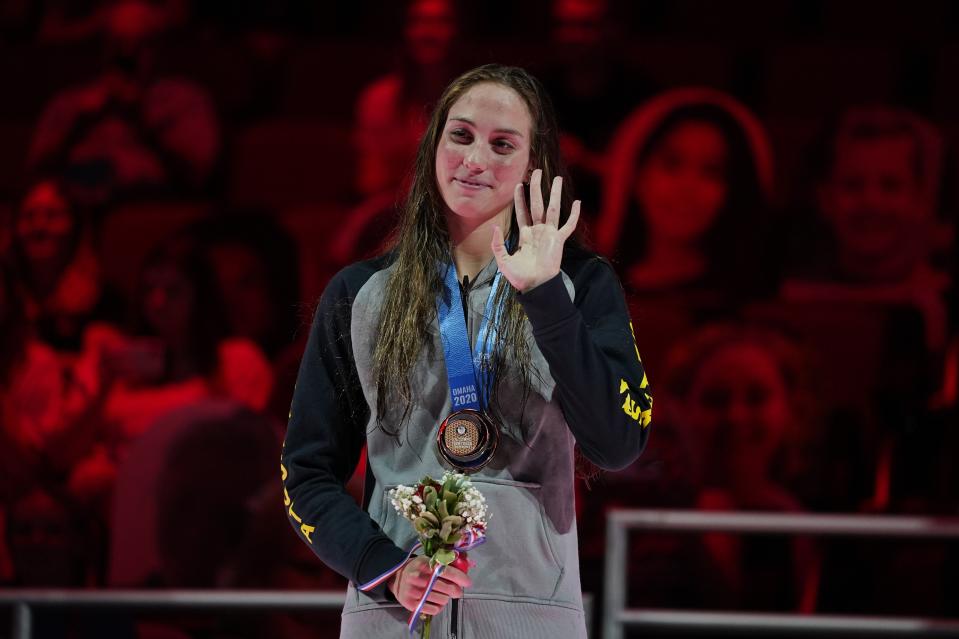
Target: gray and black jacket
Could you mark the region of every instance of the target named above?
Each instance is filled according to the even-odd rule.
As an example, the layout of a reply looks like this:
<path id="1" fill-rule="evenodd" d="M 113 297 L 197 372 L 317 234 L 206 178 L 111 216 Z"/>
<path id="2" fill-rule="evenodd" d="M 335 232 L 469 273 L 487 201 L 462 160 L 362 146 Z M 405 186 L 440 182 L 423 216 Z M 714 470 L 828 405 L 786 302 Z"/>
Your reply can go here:
<path id="1" fill-rule="evenodd" d="M 524 405 L 522 385 L 513 382 L 508 370 L 500 375 L 499 400 L 503 421 L 499 445 L 492 461 L 471 479 L 486 497 L 489 513 L 488 542 L 470 552 L 472 588 L 445 607 L 433 623 L 434 635 L 473 639 L 585 637 L 579 574 L 574 485 L 574 444 L 594 465 L 614 471 L 636 461 L 648 438 L 653 396 L 635 342 L 621 285 L 607 260 L 568 244 L 558 276 L 518 296 L 527 316 L 534 376 Z M 429 331 L 434 343 L 432 358 L 425 347 L 413 369 L 414 399 L 410 418 L 397 438 L 386 434 L 376 423 L 377 390 L 371 376 L 371 358 L 384 291 L 393 268 L 390 254 L 351 265 L 333 277 L 319 301 L 296 383 L 281 462 L 286 511 L 295 530 L 323 562 L 350 580 L 342 618 L 341 637 L 408 637 L 405 625 L 408 615 L 383 584 L 367 594 L 353 587 L 374 578 L 402 560 L 415 541 L 414 528 L 394 511 L 386 493 L 397 484 L 414 485 L 426 474 L 439 478 L 447 468 L 436 449 L 436 428 L 451 411 L 442 345 L 435 319 Z M 464 292 L 471 343 L 479 326 L 497 265 L 493 259 Z M 366 444 L 368 464 L 362 509 L 344 490 Z"/>

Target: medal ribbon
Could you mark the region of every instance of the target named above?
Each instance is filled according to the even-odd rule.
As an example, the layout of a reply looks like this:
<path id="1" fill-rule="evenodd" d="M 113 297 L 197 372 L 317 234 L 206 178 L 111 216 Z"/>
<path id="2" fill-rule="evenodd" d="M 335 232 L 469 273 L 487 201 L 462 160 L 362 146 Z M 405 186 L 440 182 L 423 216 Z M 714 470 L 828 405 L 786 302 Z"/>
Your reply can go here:
<path id="1" fill-rule="evenodd" d="M 460 289 L 455 266 L 451 263 L 439 267 L 444 270 L 444 294 L 437 299 L 438 324 L 443 345 L 452 407 L 453 412 L 465 409 L 482 411 L 487 405 L 495 371 L 490 370 L 489 352 L 496 343 L 496 325 L 502 312 L 502 305 L 494 306 L 494 298 L 502 276 L 499 270 L 494 277 L 477 337 L 476 345 L 471 354 L 466 321 L 464 316 Z"/>

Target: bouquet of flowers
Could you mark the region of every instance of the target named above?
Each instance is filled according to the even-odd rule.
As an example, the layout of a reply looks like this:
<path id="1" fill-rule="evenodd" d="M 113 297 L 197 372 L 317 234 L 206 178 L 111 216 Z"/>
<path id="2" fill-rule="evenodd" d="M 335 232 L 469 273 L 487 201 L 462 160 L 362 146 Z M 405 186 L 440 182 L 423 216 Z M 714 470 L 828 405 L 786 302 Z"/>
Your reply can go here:
<path id="1" fill-rule="evenodd" d="M 430 567 L 433 571 L 431 581 L 418 606 L 411 616 L 409 625 L 412 632 L 416 619 L 438 576 L 446 566 L 451 565 L 467 573 L 471 563 L 467 558 L 467 551 L 484 542 L 487 524 L 487 510 L 484 496 L 472 485 L 469 478 L 462 473 L 446 472 L 439 481 L 427 476 L 414 487 L 400 485 L 390 491 L 389 496 L 396 511 L 412 523 L 419 540 L 409 554 L 422 547 L 424 556 L 428 558 Z M 428 639 L 430 631 L 431 616 L 422 615 L 423 624 L 421 636 Z"/>

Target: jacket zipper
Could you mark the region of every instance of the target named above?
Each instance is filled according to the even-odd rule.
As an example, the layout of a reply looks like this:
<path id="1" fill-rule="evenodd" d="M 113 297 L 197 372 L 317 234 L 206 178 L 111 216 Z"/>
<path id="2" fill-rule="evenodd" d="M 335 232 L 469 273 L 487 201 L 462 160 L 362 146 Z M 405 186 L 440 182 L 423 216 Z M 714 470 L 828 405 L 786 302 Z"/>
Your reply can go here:
<path id="1" fill-rule="evenodd" d="M 473 338 L 472 327 L 473 325 L 471 307 L 471 292 L 475 281 L 470 281 L 468 276 L 464 276 L 463 287 L 462 285 L 465 304 L 465 310 L 468 332 L 468 340 L 470 347 L 471 355 L 473 355 Z"/>
<path id="2" fill-rule="evenodd" d="M 471 356 L 473 355 L 473 342 L 474 344 L 472 329 L 473 324 L 470 299 L 472 286 L 476 282 L 471 282 L 467 276 L 464 276 L 462 286 L 465 305 L 464 311 L 466 315 L 468 340 L 470 346 Z M 459 599 L 453 599 L 450 603 L 450 624 L 449 635 L 450 639 L 458 639 L 459 635 Z"/>
<path id="3" fill-rule="evenodd" d="M 452 599 L 450 603 L 451 605 L 450 639 L 458 639 L 459 635 L 458 609 L 459 599 Z"/>

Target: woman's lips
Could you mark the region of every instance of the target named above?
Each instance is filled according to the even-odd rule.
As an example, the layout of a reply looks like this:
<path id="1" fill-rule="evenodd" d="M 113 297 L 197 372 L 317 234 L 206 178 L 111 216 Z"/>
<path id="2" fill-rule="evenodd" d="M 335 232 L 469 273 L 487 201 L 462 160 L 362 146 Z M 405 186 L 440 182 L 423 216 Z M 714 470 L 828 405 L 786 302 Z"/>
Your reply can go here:
<path id="1" fill-rule="evenodd" d="M 473 190 L 480 190 L 490 188 L 489 185 L 482 183 L 478 182 L 459 179 L 454 177 L 453 180 L 464 189 Z"/>

